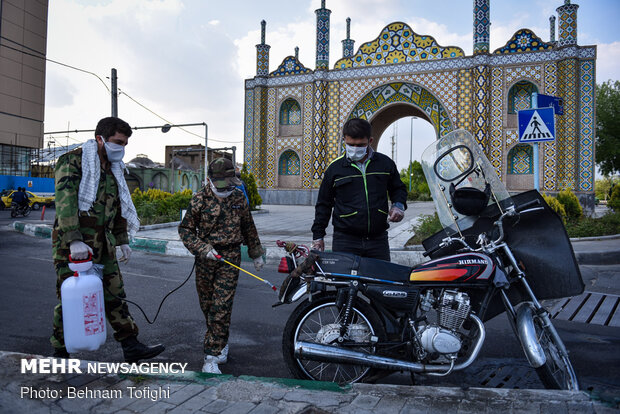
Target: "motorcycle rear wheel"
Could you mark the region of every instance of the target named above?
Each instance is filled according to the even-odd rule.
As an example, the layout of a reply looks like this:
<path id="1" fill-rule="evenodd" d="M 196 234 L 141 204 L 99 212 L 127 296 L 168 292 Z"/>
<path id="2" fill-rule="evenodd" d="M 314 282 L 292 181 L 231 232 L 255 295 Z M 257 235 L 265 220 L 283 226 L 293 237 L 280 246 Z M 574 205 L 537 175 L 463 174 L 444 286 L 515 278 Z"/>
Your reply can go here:
<path id="1" fill-rule="evenodd" d="M 22 213 L 23 217 L 27 217 L 30 213 L 31 212 L 31 208 L 29 207 L 25 207 L 24 209 L 23 207 Z"/>
<path id="2" fill-rule="evenodd" d="M 577 379 L 568 355 L 564 355 L 559 349 L 564 348 L 563 344 L 556 343 L 556 337 L 551 331 L 552 327 L 546 326 L 544 318 L 534 315 L 534 324 L 538 340 L 545 353 L 546 360 L 545 364 L 536 369 L 537 374 L 547 389 L 579 390 Z"/>
<path id="3" fill-rule="evenodd" d="M 10 214 L 12 218 L 18 217 L 17 216 L 17 210 L 14 208 L 12 208 Z"/>
<path id="4" fill-rule="evenodd" d="M 297 358 L 294 354 L 296 340 L 311 342 L 316 342 L 327 345 L 336 343 L 337 333 L 340 325 L 341 313 L 336 306 L 336 295 L 327 295 L 311 302 L 305 300 L 291 314 L 286 324 L 283 334 L 283 354 L 285 362 L 291 374 L 297 378 L 324 381 L 329 381 L 344 384 L 359 382 L 374 375 L 378 371 L 366 366 L 315 361 Z M 364 340 L 369 341 L 371 336 L 376 336 L 380 341 L 385 339 L 385 332 L 377 314 L 367 303 L 358 298 L 353 305 L 354 314 L 351 325 L 355 325 L 359 329 L 365 329 Z M 356 349 L 372 353 L 376 352 L 376 347 L 361 347 Z"/>

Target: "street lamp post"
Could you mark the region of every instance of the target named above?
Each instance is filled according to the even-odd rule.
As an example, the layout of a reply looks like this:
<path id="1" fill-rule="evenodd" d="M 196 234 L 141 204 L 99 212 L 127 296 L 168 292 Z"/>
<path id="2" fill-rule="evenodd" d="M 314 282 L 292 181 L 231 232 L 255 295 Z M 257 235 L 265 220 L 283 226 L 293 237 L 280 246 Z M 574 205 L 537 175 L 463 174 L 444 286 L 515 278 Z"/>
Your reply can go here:
<path id="1" fill-rule="evenodd" d="M 412 162 L 413 144 L 412 146 L 413 140 L 413 121 L 416 117 L 411 116 L 410 131 L 410 161 L 408 171 L 409 169 L 409 192 L 413 191 L 412 190 Z"/>

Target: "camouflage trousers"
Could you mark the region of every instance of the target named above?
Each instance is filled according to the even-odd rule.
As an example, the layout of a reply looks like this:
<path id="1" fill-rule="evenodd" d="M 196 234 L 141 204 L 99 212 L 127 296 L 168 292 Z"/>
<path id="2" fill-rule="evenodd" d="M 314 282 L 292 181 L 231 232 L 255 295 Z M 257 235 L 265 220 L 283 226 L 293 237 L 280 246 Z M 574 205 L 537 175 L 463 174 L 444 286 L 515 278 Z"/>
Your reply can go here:
<path id="1" fill-rule="evenodd" d="M 101 260 L 100 264 L 104 265 L 103 276 L 105 310 L 107 320 L 113 329 L 115 340 L 119 341 L 132 336 L 137 336 L 139 330 L 137 325 L 129 312 L 126 302 L 113 297 L 110 292 L 121 299 L 126 297 L 123 280 L 118 264 L 115 258 L 104 255 Z M 55 348 L 60 348 L 64 347 L 64 338 L 62 314 L 62 303 L 59 303 L 54 309 L 53 322 L 53 334 L 50 338 L 50 341 Z M 61 299 L 61 286 L 64 280 L 73 275 L 73 272 L 69 269 L 66 261 L 55 260 L 54 264 L 57 275 L 56 291 L 58 299 Z"/>
<path id="2" fill-rule="evenodd" d="M 226 263 L 207 259 L 197 258 L 196 265 L 196 286 L 200 304 L 206 321 L 206 332 L 204 338 L 204 351 L 206 355 L 218 355 L 228 342 L 230 323 L 234 296 L 236 289 L 239 271 Z M 239 266 L 241 261 L 240 246 L 225 248 L 216 248 L 219 254 L 228 261 Z"/>

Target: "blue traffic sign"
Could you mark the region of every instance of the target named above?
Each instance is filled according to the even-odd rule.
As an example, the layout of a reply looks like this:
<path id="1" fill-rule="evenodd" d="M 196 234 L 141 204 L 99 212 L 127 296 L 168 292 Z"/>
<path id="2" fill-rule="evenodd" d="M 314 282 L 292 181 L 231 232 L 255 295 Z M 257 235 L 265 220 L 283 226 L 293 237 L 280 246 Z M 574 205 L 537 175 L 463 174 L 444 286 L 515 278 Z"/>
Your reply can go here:
<path id="1" fill-rule="evenodd" d="M 554 109 L 552 108 L 538 108 L 518 111 L 519 131 L 519 142 L 523 142 L 528 143 L 532 142 L 551 141 L 555 139 L 555 124 Z"/>
<path id="2" fill-rule="evenodd" d="M 537 94 L 537 100 L 539 108 L 549 107 L 553 107 L 556 115 L 563 115 L 563 110 L 564 102 L 562 98 L 554 96 L 539 94 Z"/>

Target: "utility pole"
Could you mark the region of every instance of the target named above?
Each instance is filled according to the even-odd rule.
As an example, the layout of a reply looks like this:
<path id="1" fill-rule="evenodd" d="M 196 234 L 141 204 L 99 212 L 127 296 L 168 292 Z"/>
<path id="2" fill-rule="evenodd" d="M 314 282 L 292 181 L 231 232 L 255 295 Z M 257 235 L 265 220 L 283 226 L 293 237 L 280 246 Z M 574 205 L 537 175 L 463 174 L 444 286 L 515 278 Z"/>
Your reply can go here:
<path id="1" fill-rule="evenodd" d="M 112 68 L 111 73 L 111 116 L 116 117 L 118 117 L 118 104 L 117 100 L 118 96 L 117 89 L 117 70 L 114 68 Z"/>
<path id="2" fill-rule="evenodd" d="M 398 128 L 398 124 L 396 121 L 393 125 L 393 131 L 391 139 L 391 144 L 392 150 L 391 148 L 392 159 L 396 164 L 397 162 L 396 158 L 397 154 L 396 139 Z"/>

